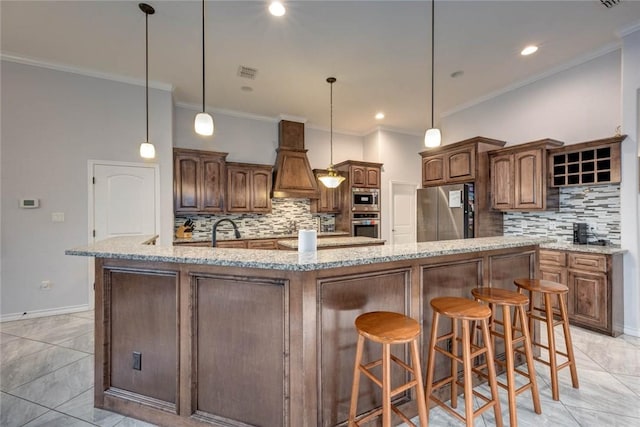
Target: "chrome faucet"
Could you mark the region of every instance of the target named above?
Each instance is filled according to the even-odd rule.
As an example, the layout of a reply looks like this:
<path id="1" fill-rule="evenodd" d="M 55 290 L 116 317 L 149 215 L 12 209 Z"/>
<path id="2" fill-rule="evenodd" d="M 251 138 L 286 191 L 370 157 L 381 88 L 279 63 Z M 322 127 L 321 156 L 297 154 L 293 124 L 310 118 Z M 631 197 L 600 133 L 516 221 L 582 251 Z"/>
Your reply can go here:
<path id="1" fill-rule="evenodd" d="M 219 220 L 213 225 L 212 232 L 212 247 L 216 247 L 216 243 L 217 241 L 216 237 L 217 233 L 217 229 L 220 223 L 226 221 L 231 223 L 234 229 L 234 233 L 237 240 L 241 237 L 237 224 L 232 220 L 227 218 L 224 218 Z"/>

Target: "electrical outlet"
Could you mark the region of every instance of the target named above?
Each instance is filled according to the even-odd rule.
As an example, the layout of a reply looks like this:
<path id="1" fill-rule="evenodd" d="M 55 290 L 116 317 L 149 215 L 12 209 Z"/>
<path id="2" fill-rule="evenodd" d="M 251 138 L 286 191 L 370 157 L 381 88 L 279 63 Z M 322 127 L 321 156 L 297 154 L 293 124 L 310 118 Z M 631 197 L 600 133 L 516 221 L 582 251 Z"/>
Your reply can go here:
<path id="1" fill-rule="evenodd" d="M 53 286 L 52 282 L 49 280 L 43 280 L 40 285 L 40 290 L 51 290 L 51 289 Z"/>
<path id="2" fill-rule="evenodd" d="M 63 222 L 65 221 L 65 217 L 64 212 L 55 212 L 51 213 L 51 218 L 52 222 Z"/>
<path id="3" fill-rule="evenodd" d="M 141 370 L 141 353 L 139 352 L 134 351 L 132 355 L 133 359 L 132 368 L 135 370 Z"/>

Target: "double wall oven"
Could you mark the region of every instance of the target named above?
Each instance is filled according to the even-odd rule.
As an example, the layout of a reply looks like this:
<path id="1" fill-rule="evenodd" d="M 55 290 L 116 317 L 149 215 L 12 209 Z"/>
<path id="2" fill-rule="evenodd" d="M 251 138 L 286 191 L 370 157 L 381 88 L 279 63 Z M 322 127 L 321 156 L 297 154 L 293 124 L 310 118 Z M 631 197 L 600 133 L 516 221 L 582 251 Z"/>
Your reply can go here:
<path id="1" fill-rule="evenodd" d="M 352 188 L 351 207 L 351 232 L 352 236 L 360 236 L 376 238 L 380 238 L 380 228 L 379 189 L 371 188 Z"/>

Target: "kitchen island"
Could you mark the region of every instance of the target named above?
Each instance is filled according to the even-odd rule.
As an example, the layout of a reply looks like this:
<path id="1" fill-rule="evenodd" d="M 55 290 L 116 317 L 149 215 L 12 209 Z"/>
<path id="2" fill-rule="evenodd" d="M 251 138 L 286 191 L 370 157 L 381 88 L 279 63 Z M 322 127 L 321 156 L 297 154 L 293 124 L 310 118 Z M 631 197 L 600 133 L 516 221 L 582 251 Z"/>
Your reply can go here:
<path id="1" fill-rule="evenodd" d="M 375 238 L 360 236 L 356 236 L 354 237 L 335 237 L 318 239 L 316 246 L 318 250 L 354 247 L 385 245 L 385 240 Z M 285 240 L 277 240 L 278 249 L 287 250 L 298 250 L 298 239 L 289 239 Z"/>
<path id="2" fill-rule="evenodd" d="M 469 297 L 473 286 L 512 287 L 513 278 L 537 276 L 538 245 L 550 241 L 546 238 L 500 237 L 341 249 L 300 254 L 292 251 L 210 248 L 144 245 L 152 236 L 136 238 L 117 238 L 66 251 L 70 254 L 96 257 L 95 303 L 95 405 L 161 425 L 194 425 L 331 426 L 341 424 L 347 418 L 357 335 L 352 322 L 363 312 L 382 310 L 401 312 L 418 320 L 422 326 L 422 363 L 426 363 L 427 338 L 431 325 L 430 299 L 444 295 Z M 379 393 L 370 385 L 362 383 L 359 409 L 365 411 L 379 404 Z M 394 400 L 412 412 L 412 397 L 408 391 Z M 364 352 L 372 358 L 380 350 L 372 344 Z M 399 346 L 394 353 L 406 359 L 406 350 Z M 437 366 L 438 376 L 447 371 L 447 366 Z M 395 381 L 403 378 L 401 372 L 394 372 Z"/>

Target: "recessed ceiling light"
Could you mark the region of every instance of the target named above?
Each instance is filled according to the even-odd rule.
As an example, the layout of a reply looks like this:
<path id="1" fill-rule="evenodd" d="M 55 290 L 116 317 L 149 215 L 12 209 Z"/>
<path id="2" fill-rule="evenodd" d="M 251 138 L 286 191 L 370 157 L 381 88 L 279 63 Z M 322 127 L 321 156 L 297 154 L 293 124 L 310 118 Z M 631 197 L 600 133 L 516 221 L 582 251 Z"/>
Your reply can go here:
<path id="1" fill-rule="evenodd" d="M 242 91 L 247 92 L 252 92 L 253 90 L 253 88 L 249 86 L 242 86 L 241 89 Z"/>
<path id="2" fill-rule="evenodd" d="M 530 55 L 534 53 L 538 50 L 538 47 L 534 45 L 531 45 L 526 47 L 521 51 L 521 55 L 525 56 Z"/>
<path id="3" fill-rule="evenodd" d="M 384 119 L 385 115 L 384 113 L 380 112 L 379 112 L 375 115 L 375 119 L 378 120 Z"/>
<path id="4" fill-rule="evenodd" d="M 269 12 L 274 16 L 280 17 L 281 16 L 285 15 L 286 11 L 286 10 L 282 2 L 278 1 L 273 1 L 269 6 Z"/>

